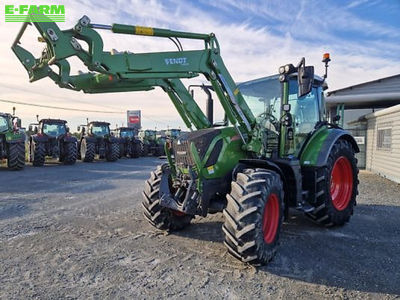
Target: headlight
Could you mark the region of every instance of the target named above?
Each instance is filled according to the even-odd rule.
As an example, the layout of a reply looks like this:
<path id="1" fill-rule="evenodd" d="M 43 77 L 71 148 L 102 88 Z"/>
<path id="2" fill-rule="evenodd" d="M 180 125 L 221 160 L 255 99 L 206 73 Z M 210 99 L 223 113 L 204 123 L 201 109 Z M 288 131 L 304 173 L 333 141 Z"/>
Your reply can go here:
<path id="1" fill-rule="evenodd" d="M 279 69 L 279 74 L 284 74 L 285 72 L 285 66 L 281 66 Z"/>
<path id="2" fill-rule="evenodd" d="M 283 74 L 279 76 L 279 80 L 280 82 L 284 82 L 286 78 L 287 77 Z"/>
<path id="3" fill-rule="evenodd" d="M 288 73 L 290 70 L 290 65 L 286 65 L 284 68 L 285 73 Z"/>

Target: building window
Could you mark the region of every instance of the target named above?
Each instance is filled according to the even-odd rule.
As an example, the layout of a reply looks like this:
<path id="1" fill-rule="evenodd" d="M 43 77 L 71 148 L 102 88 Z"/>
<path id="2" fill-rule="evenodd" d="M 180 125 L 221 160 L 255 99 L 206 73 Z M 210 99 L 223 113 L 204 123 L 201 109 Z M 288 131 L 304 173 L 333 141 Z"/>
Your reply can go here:
<path id="1" fill-rule="evenodd" d="M 392 131 L 391 128 L 387 128 L 383 129 L 378 129 L 377 142 L 377 149 L 382 150 L 391 150 Z"/>

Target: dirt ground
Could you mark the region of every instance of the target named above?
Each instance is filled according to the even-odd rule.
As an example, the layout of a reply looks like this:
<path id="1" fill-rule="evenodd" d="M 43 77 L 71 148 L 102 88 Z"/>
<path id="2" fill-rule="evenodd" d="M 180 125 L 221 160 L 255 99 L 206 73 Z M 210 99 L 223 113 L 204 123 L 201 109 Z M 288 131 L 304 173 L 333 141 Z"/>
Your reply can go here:
<path id="1" fill-rule="evenodd" d="M 222 214 L 211 215 L 206 218 L 196 218 L 191 226 L 180 232 L 167 235 L 151 227 L 142 217 L 141 192 L 144 180 L 161 160 L 153 158 L 142 158 L 134 160 L 125 159 L 115 163 L 97 162 L 90 164 L 79 163 L 74 166 L 61 166 L 49 164 L 42 168 L 27 167 L 23 172 L 12 172 L 0 168 L 0 299 L 39 298 L 43 299 L 76 298 L 113 299 L 117 298 L 136 299 L 163 298 L 187 299 L 297 298 L 305 299 L 348 298 L 399 299 L 400 289 L 400 185 L 364 171 L 360 175 L 360 193 L 354 215 L 349 224 L 341 228 L 325 229 L 311 223 L 302 214 L 294 213 L 289 221 L 284 224 L 279 253 L 268 266 L 256 269 L 240 262 L 228 254 L 223 243 Z"/>

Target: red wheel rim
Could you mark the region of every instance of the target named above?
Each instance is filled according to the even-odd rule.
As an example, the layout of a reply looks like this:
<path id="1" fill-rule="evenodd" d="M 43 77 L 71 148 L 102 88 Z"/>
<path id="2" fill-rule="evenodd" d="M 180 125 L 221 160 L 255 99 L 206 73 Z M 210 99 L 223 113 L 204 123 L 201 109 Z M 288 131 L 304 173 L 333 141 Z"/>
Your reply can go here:
<path id="1" fill-rule="evenodd" d="M 337 210 L 341 211 L 347 208 L 349 203 L 351 199 L 353 187 L 353 173 L 351 163 L 346 157 L 342 156 L 335 161 L 331 174 L 330 192 L 333 205 Z"/>
<path id="2" fill-rule="evenodd" d="M 266 205 L 264 211 L 262 228 L 264 237 L 264 241 L 269 244 L 274 241 L 276 236 L 279 224 L 280 212 L 278 196 L 275 194 L 270 194 Z"/>
<path id="3" fill-rule="evenodd" d="M 184 213 L 183 212 L 171 209 L 172 213 L 177 216 L 183 216 L 186 214 Z"/>

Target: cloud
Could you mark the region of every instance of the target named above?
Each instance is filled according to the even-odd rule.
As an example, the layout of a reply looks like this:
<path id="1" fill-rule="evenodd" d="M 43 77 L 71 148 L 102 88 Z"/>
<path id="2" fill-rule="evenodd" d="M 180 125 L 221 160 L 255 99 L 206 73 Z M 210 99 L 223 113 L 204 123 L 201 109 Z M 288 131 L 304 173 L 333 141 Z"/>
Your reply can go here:
<path id="1" fill-rule="evenodd" d="M 279 66 L 290 62 L 297 63 L 302 56 L 306 57 L 307 63 L 316 65 L 317 73 L 323 73 L 321 54 L 330 51 L 333 60 L 330 67 L 328 80 L 331 90 L 374 79 L 400 73 L 399 44 L 399 31 L 389 26 L 384 26 L 376 21 L 362 19 L 353 12 L 361 2 L 351 7 L 341 7 L 319 1 L 248 1 L 230 0 L 190 2 L 173 0 L 167 1 L 157 1 L 119 0 L 113 1 L 111 10 L 109 2 L 89 0 L 79 1 L 73 0 L 66 3 L 67 22 L 59 25 L 62 29 L 71 28 L 83 14 L 87 14 L 93 23 L 110 24 L 114 22 L 119 23 L 157 27 L 194 32 L 215 32 L 220 42 L 223 59 L 233 78 L 239 82 L 276 73 Z M 61 89 L 47 79 L 30 84 L 25 70 L 10 50 L 10 46 L 20 27 L 19 23 L 5 23 L 1 18 L 0 25 L 0 79 L 0 98 L 4 98 L 58 106 L 71 106 L 87 109 L 124 111 L 128 109 L 142 109 L 144 127 L 184 126 L 168 97 L 159 89 L 147 92 L 112 93 L 108 94 L 87 94 Z M 113 34 L 106 31 L 99 31 L 104 40 L 105 49 L 128 50 L 137 53 L 144 52 L 175 51 L 175 47 L 168 39 Z M 126 122 L 126 115 L 79 114 L 75 112 L 64 112 L 18 106 L 18 114 L 23 117 L 25 124 L 34 120 L 36 113 L 45 116 L 68 118 L 72 124 L 72 128 L 85 121 L 87 115 L 92 119 L 110 120 L 112 124 Z M 182 40 L 185 49 L 198 49 L 203 43 Z M 37 34 L 33 29 L 29 38 L 23 41 L 27 48 L 34 45 Z M 205 97 L 196 92 L 199 104 L 204 107 Z M 339 32 L 351 32 L 355 38 L 341 36 Z M 11 110 L 12 105 L 0 104 L 1 110 Z M 194 78 L 195 83 L 204 82 L 204 78 Z M 32 1 L 42 4 L 51 3 L 50 1 Z M 78 70 L 81 66 L 74 64 L 74 69 Z M 222 116 L 221 109 L 217 109 L 217 113 Z M 17 0 L 15 6 L 24 2 Z M 365 36 L 367 30 L 370 36 Z"/>

